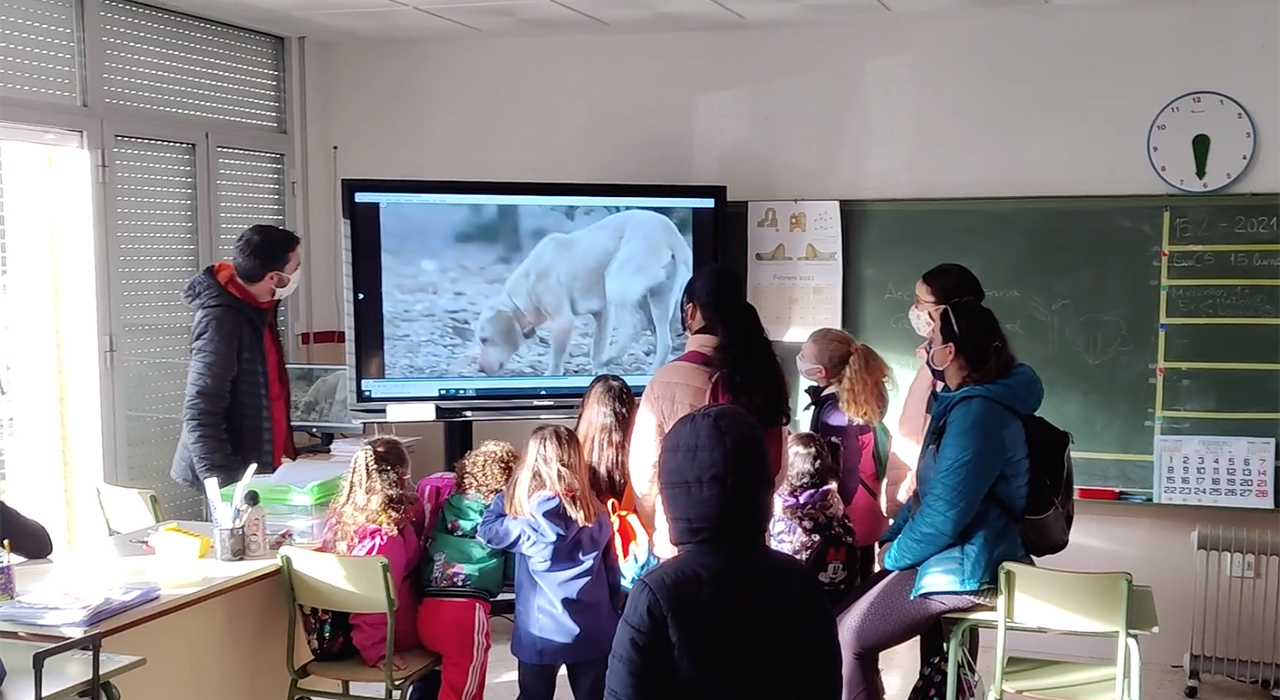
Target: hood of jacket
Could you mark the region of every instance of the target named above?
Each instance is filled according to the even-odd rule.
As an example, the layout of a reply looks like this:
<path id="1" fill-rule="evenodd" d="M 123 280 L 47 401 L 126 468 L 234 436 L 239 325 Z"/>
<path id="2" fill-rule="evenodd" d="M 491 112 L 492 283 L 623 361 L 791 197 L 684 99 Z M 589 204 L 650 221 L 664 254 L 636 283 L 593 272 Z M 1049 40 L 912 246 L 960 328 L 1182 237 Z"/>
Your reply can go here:
<path id="1" fill-rule="evenodd" d="M 442 527 L 447 532 L 455 536 L 474 538 L 478 527 L 483 516 L 489 505 L 476 495 L 455 492 L 446 499 L 437 522 L 437 527 Z"/>
<path id="2" fill-rule="evenodd" d="M 218 307 L 227 307 L 240 311 L 260 324 L 265 322 L 266 309 L 252 304 L 240 298 L 230 291 L 219 277 L 220 266 L 230 264 L 225 262 L 210 266 L 190 280 L 181 297 L 185 304 L 198 311 Z"/>
<path id="3" fill-rule="evenodd" d="M 1041 380 L 1029 365 L 1018 363 L 1008 375 L 992 382 L 963 386 L 955 390 L 944 389 L 935 393 L 933 399 L 932 420 L 936 425 L 958 402 L 977 397 L 986 398 L 1002 405 L 1021 416 L 1027 416 L 1035 414 L 1041 406 L 1044 396 L 1044 389 Z"/>
<path id="4" fill-rule="evenodd" d="M 663 439 L 659 461 L 659 482 L 672 543 L 678 547 L 687 545 L 744 543 L 764 545 L 772 508 L 773 482 L 761 427 L 747 412 L 732 405 L 716 404 L 693 411 L 677 421 Z"/>

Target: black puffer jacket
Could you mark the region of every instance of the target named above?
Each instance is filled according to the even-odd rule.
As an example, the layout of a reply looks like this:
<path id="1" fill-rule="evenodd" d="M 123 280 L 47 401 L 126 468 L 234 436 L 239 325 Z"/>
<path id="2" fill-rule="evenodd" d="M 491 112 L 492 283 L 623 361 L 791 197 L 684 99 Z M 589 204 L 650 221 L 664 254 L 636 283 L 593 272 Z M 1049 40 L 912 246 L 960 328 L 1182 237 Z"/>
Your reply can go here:
<path id="1" fill-rule="evenodd" d="M 249 464 L 256 462 L 263 473 L 274 469 L 271 407 L 268 388 L 267 355 L 264 339 L 266 323 L 277 334 L 276 308 L 258 308 L 232 294 L 217 278 L 213 265 L 191 280 L 182 299 L 196 311 L 191 333 L 191 355 L 183 409 L 183 428 L 171 468 L 171 477 L 178 482 L 198 489 L 208 476 L 217 476 L 224 486 L 240 478 Z M 282 353 L 278 353 L 281 376 L 285 373 Z"/>
<path id="2" fill-rule="evenodd" d="M 817 582 L 797 560 L 769 549 L 766 540 L 773 486 L 760 427 L 745 411 L 730 405 L 712 405 L 693 412 L 678 420 L 663 440 L 659 464 L 660 487 L 672 540 L 680 553 L 646 575 L 632 590 L 609 659 L 606 697 L 612 700 L 829 700 L 841 694 L 841 659 L 834 618 Z"/>

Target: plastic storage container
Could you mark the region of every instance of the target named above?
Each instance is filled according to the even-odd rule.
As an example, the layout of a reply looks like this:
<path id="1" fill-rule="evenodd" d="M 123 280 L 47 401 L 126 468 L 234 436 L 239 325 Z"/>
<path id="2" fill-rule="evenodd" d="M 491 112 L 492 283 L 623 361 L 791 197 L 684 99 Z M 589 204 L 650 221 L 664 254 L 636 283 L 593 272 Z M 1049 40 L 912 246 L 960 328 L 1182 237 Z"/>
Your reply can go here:
<path id="1" fill-rule="evenodd" d="M 330 504 L 340 487 L 343 474 L 324 476 L 313 481 L 301 482 L 295 478 L 288 481 L 279 479 L 275 475 L 255 476 L 250 482 L 250 487 L 258 493 L 261 507 L 266 511 L 266 525 L 268 536 L 272 537 L 286 529 L 292 532 L 295 544 L 316 544 L 322 538 Z M 223 502 L 230 502 L 235 490 L 235 485 L 230 485 L 221 490 Z"/>

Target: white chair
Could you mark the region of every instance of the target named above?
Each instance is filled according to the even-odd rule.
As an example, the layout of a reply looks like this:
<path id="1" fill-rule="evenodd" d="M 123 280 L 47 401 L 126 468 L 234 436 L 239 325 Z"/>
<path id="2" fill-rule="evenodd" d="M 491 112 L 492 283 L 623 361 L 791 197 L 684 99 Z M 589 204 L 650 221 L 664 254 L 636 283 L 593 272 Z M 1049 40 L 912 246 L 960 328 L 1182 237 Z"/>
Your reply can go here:
<path id="1" fill-rule="evenodd" d="M 1140 660 L 1136 640 L 1130 633 L 1129 607 L 1133 577 L 1127 573 L 1094 573 L 1055 571 L 1017 563 L 1005 563 L 1000 567 L 997 612 L 996 664 L 989 697 L 999 700 L 1005 692 L 1035 698 L 1070 700 L 1137 700 L 1140 696 Z M 1008 655 L 1007 636 L 1009 631 L 1115 637 L 1116 658 L 1113 664 L 1050 660 Z"/>

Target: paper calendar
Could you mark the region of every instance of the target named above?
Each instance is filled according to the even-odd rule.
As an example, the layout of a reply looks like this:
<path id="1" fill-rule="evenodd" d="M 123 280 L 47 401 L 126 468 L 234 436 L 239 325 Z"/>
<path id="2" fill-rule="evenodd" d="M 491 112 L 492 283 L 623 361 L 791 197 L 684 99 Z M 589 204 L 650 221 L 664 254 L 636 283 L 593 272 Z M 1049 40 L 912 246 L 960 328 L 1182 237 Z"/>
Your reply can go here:
<path id="1" fill-rule="evenodd" d="M 1271 438 L 1222 437 L 1206 436 L 1160 436 L 1156 440 L 1154 481 L 1155 501 L 1162 503 L 1204 505 L 1242 508 L 1271 509 L 1276 507 L 1275 487 L 1276 483 L 1276 440 Z"/>
<path id="2" fill-rule="evenodd" d="M 756 308 L 771 340 L 802 342 L 814 330 L 824 327 L 842 327 L 843 255 L 839 202 L 783 201 L 779 202 L 750 202 L 748 209 L 748 277 L 749 299 Z"/>

